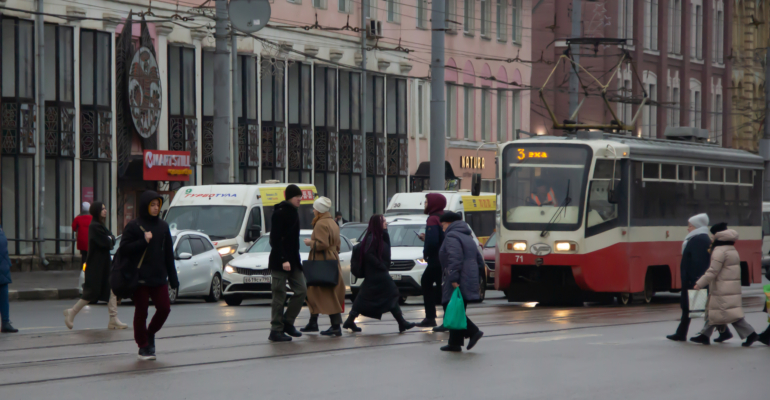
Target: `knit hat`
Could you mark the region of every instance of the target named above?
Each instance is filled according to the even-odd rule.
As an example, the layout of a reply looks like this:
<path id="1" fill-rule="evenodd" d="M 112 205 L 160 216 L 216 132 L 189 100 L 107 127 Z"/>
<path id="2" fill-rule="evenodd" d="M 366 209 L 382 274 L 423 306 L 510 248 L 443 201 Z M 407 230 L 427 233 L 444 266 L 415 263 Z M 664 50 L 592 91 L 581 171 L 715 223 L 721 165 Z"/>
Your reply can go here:
<path id="1" fill-rule="evenodd" d="M 326 197 L 322 196 L 317 199 L 316 200 L 313 205 L 313 208 L 320 213 L 327 213 L 331 209 L 332 203 L 330 199 Z"/>
<path id="2" fill-rule="evenodd" d="M 285 191 L 285 199 L 288 200 L 295 197 L 300 196 L 302 196 L 302 191 L 297 185 L 291 184 L 289 185 L 288 185 Z"/>
<path id="3" fill-rule="evenodd" d="M 462 220 L 462 216 L 459 214 L 454 212 L 448 211 L 447 210 L 440 218 L 440 222 L 442 223 L 446 222 L 451 223 L 453 222 Z"/>
<path id="4" fill-rule="evenodd" d="M 709 224 L 709 218 L 707 214 L 704 213 L 693 216 L 687 221 L 694 226 L 696 228 L 707 227 Z"/>
<path id="5" fill-rule="evenodd" d="M 723 222 L 721 223 L 715 224 L 715 225 L 711 227 L 710 232 L 714 235 L 715 235 L 719 232 L 720 232 L 724 231 L 728 229 L 728 227 L 727 223 Z"/>
<path id="6" fill-rule="evenodd" d="M 89 212 L 90 208 L 90 204 L 87 202 L 83 202 L 81 206 L 81 210 L 86 213 Z"/>

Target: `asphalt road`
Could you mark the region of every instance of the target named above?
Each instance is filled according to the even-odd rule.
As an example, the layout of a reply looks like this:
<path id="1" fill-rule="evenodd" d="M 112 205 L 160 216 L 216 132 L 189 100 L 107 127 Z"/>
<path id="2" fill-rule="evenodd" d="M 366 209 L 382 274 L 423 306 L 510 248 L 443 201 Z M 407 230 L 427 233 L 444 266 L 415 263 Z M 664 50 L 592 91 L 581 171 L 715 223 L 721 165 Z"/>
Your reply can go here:
<path id="1" fill-rule="evenodd" d="M 379 321 L 362 318 L 359 323 L 364 332 L 331 339 L 309 334 L 290 343 L 273 344 L 268 342 L 270 308 L 267 300 L 247 301 L 239 307 L 190 301 L 174 305 L 166 327 L 157 335 L 158 361 L 138 362 L 131 331 L 106 331 L 107 314 L 105 305 L 90 306 L 77 317 L 74 331 L 64 329 L 62 311 L 74 301 L 12 302 L 12 320 L 23 331 L 16 335 L 0 335 L 0 399 L 74 399 L 93 398 L 126 399 L 144 398 L 185 399 L 221 398 L 234 399 L 505 399 L 756 399 L 767 398 L 770 348 L 758 343 L 748 349 L 742 348 L 737 337 L 725 344 L 707 346 L 666 341 L 665 335 L 674 332 L 680 312 L 676 295 L 657 296 L 652 305 L 613 306 L 547 307 L 505 302 L 499 292 L 490 292 L 487 302 L 469 306 L 468 314 L 486 334 L 474 350 L 453 355 L 439 351 L 449 336 L 416 329 L 400 335 L 391 316 Z M 767 315 L 761 312 L 763 297 L 755 288 L 743 296 L 748 320 L 758 331 L 767 328 Z M 416 297 L 404 309 L 407 319 L 417 321 L 424 315 Z M 134 308 L 127 304 L 119 308 L 119 317 L 130 325 Z M 304 308 L 297 325 L 305 324 L 309 313 Z M 702 321 L 693 321 L 691 335 L 701 328 Z M 321 328 L 328 326 L 328 319 L 321 318 Z"/>

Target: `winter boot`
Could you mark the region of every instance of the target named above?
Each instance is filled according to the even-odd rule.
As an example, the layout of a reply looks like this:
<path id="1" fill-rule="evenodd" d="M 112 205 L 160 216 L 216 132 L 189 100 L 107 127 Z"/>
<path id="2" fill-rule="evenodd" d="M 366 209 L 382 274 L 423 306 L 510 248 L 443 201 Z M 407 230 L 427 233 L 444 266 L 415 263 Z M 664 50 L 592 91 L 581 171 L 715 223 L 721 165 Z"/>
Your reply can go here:
<path id="1" fill-rule="evenodd" d="M 759 339 L 759 335 L 755 332 L 752 332 L 746 339 L 746 341 L 741 345 L 744 347 L 749 347 L 755 342 Z"/>
<path id="2" fill-rule="evenodd" d="M 417 326 L 417 324 L 409 322 L 404 319 L 403 314 L 400 309 L 398 309 L 391 312 L 398 323 L 399 329 L 399 333 L 402 333 L 413 328 Z"/>
<path id="3" fill-rule="evenodd" d="M 721 343 L 733 338 L 733 336 L 729 329 L 726 328 L 724 331 L 720 332 L 719 337 L 713 341 L 716 343 Z"/>
<path id="4" fill-rule="evenodd" d="M 17 333 L 19 329 L 15 329 L 11 324 L 10 321 L 3 321 L 0 330 L 0 332 L 5 333 Z"/>
<path id="5" fill-rule="evenodd" d="M 447 328 L 443 326 L 443 323 L 442 325 L 434 327 L 433 330 L 433 332 L 441 333 L 446 332 L 448 332 L 448 330 Z"/>
<path id="6" fill-rule="evenodd" d="M 435 327 L 437 326 L 435 318 L 425 318 L 420 322 L 415 325 L 418 327 L 424 328 L 431 327 Z"/>
<path id="7" fill-rule="evenodd" d="M 763 333 L 759 334 L 758 339 L 760 342 L 768 346 L 770 346 L 770 326 L 768 326 L 768 327 Z"/>
<path id="8" fill-rule="evenodd" d="M 690 341 L 695 343 L 699 343 L 705 345 L 710 345 L 710 339 L 707 335 L 700 334 L 700 335 L 690 338 Z"/>
<path id="9" fill-rule="evenodd" d="M 89 302 L 85 300 L 81 299 L 70 309 L 64 310 L 65 324 L 69 329 L 73 329 L 75 316 L 79 313 L 82 308 L 89 304 Z"/>
<path id="10" fill-rule="evenodd" d="M 284 330 L 283 332 L 293 337 L 301 337 L 302 333 L 297 330 L 294 326 L 294 325 L 284 321 Z"/>
<path id="11" fill-rule="evenodd" d="M 355 324 L 355 320 L 358 316 L 359 315 L 352 312 L 348 315 L 348 317 L 342 326 L 343 329 L 349 329 L 354 332 L 360 332 L 363 330 Z"/>
<path id="12" fill-rule="evenodd" d="M 300 329 L 301 332 L 319 332 L 318 321 L 318 314 L 312 315 L 312 313 L 310 319 L 308 323 L 305 327 Z"/>
<path id="13" fill-rule="evenodd" d="M 328 330 L 320 332 L 321 335 L 326 336 L 335 336 L 339 337 L 342 336 L 342 333 L 340 325 L 332 325 Z"/>
<path id="14" fill-rule="evenodd" d="M 483 337 L 484 333 L 482 331 L 478 331 L 478 332 L 471 336 L 468 343 L 466 347 L 467 350 L 471 350 L 477 343 L 479 339 Z"/>
<path id="15" fill-rule="evenodd" d="M 669 335 L 665 337 L 668 339 L 674 341 L 687 341 L 687 339 L 685 336 L 681 336 L 677 334 L 672 334 L 674 335 Z"/>
<path id="16" fill-rule="evenodd" d="M 461 346 L 453 345 L 447 345 L 440 348 L 441 351 L 452 352 L 462 352 L 462 348 Z"/>
<path id="17" fill-rule="evenodd" d="M 276 331 L 272 331 L 271 329 L 269 337 L 269 341 L 276 342 L 286 342 L 293 341 L 291 337 L 282 332 Z"/>
<path id="18" fill-rule="evenodd" d="M 113 330 L 118 330 L 125 329 L 127 328 L 127 324 L 121 322 L 116 316 L 112 317 L 110 317 L 108 325 L 108 329 Z"/>

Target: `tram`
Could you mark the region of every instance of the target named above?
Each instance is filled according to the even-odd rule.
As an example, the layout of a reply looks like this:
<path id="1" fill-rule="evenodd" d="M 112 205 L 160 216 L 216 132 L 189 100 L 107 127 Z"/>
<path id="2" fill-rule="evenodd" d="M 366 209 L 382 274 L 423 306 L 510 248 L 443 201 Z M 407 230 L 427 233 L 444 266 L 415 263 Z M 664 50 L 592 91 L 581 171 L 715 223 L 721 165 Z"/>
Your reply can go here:
<path id="1" fill-rule="evenodd" d="M 707 212 L 711 224 L 725 222 L 740 234 L 735 246 L 741 255 L 742 285 L 761 282 L 762 237 L 762 188 L 763 162 L 760 157 L 747 152 L 708 144 L 674 140 L 645 139 L 597 132 L 580 132 L 573 137 L 538 137 L 501 144 L 498 153 L 498 176 L 501 193 L 497 199 L 497 239 L 495 289 L 504 291 L 509 301 L 610 301 L 614 298 L 624 305 L 636 300 L 650 302 L 655 292 L 676 292 L 681 290 L 680 264 L 683 240 L 686 235 L 689 216 Z"/>

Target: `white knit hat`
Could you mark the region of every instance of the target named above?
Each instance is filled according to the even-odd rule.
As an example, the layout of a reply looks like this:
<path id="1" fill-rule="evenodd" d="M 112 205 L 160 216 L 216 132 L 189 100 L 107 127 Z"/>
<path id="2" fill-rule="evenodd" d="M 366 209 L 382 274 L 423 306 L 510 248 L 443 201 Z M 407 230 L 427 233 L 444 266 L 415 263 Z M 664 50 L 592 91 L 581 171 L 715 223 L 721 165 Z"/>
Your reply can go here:
<path id="1" fill-rule="evenodd" d="M 314 209 L 320 213 L 324 213 L 329 212 L 332 206 L 332 203 L 330 199 L 326 197 L 321 196 L 314 202 L 313 207 Z"/>
<path id="2" fill-rule="evenodd" d="M 90 204 L 87 202 L 83 202 L 81 206 L 82 211 L 85 212 L 89 212 L 90 208 Z"/>

